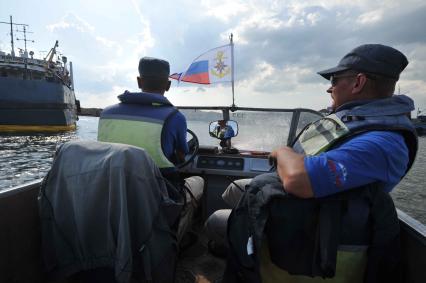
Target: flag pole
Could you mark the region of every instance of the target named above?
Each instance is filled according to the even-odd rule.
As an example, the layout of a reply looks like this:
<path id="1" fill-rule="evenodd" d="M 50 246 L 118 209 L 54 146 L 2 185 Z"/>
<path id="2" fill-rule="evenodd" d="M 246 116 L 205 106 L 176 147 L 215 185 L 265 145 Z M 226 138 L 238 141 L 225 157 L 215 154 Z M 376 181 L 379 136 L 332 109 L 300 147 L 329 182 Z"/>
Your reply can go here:
<path id="1" fill-rule="evenodd" d="M 231 111 L 236 108 L 234 101 L 234 47 L 233 40 L 233 36 L 232 32 L 230 36 L 231 54 L 231 72 L 232 94 L 232 100 Z"/>

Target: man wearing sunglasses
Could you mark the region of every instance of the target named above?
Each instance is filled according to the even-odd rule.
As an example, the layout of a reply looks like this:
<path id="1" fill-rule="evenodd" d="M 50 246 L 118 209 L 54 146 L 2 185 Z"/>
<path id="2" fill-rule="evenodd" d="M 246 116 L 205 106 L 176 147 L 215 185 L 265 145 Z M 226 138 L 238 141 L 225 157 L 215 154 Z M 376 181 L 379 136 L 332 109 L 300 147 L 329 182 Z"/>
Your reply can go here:
<path id="1" fill-rule="evenodd" d="M 292 150 L 300 148 L 297 141 L 293 149 L 285 148 L 275 151 L 272 155 L 277 158 L 278 173 L 285 184 L 286 191 L 300 197 L 322 197 L 368 184 L 374 182 L 381 182 L 384 191 L 389 192 L 397 185 L 408 169 L 417 150 L 417 144 L 412 125 L 407 116 L 414 108 L 414 103 L 410 98 L 404 95 L 394 95 L 395 86 L 400 74 L 408 64 L 407 58 L 399 51 L 391 47 L 378 44 L 366 44 L 356 48 L 343 57 L 336 67 L 318 72 L 321 76 L 330 81 L 330 86 L 326 91 L 331 95 L 333 115 L 339 119 L 348 129 L 347 137 L 339 138 L 330 145 L 329 150 L 313 156 L 300 155 Z M 289 161 L 289 155 L 294 156 L 295 160 Z"/>
<path id="2" fill-rule="evenodd" d="M 327 90 L 332 100 L 332 113 L 306 127 L 291 147 L 283 147 L 272 152 L 271 157 L 275 160 L 277 173 L 258 175 L 254 180 L 241 180 L 240 187 L 250 184 L 238 204 L 231 202 L 237 199 L 234 193 L 239 191 L 232 184 L 222 195 L 227 203 L 236 207 L 231 214 L 228 223 L 228 244 L 232 247 L 230 251 L 235 264 L 228 264 L 227 276 L 234 274 L 243 274 L 243 279 L 247 281 L 257 277 L 237 263 L 248 259 L 244 251 L 249 249 L 248 242 L 254 242 L 254 247 L 258 248 L 262 240 L 256 236 L 269 229 L 268 239 L 269 251 L 274 261 L 281 269 L 269 266 L 269 271 L 282 278 L 290 275 L 279 274 L 283 269 L 292 274 L 343 278 L 344 274 L 335 274 L 336 270 L 353 270 L 357 265 L 363 267 L 355 273 L 367 282 L 392 282 L 399 280 L 398 263 L 399 227 L 395 209 L 389 193 L 405 175 L 413 163 L 417 150 L 417 137 L 413 126 L 407 116 L 414 108 L 413 100 L 404 95 L 393 95 L 400 74 L 408 64 L 407 58 L 399 51 L 391 47 L 379 44 L 366 44 L 355 48 L 341 59 L 337 66 L 317 73 L 332 83 Z M 345 262 L 339 254 L 342 244 L 364 248 L 350 254 L 355 257 Z M 296 223 L 301 219 L 328 219 L 328 229 L 321 223 L 307 223 L 302 230 Z M 218 219 L 228 218 L 230 213 L 218 212 L 211 216 L 206 226 L 218 223 Z M 285 203 L 289 196 L 313 200 L 309 202 L 301 201 L 298 213 L 294 209 L 294 201 Z M 362 264 L 358 257 L 367 251 L 368 246 L 368 265 Z M 326 213 L 327 205 L 336 201 L 340 204 Z M 334 249 L 323 249 L 322 243 L 333 243 Z M 304 243 L 299 239 L 311 239 L 311 235 L 317 235 L 313 241 Z M 252 231 L 245 236 L 240 233 L 250 226 Z M 249 256 L 256 254 L 261 257 L 258 249 Z M 339 235 L 333 240 L 333 231 Z M 337 265 L 334 257 L 337 251 Z M 283 221 L 274 222 L 275 218 Z"/>

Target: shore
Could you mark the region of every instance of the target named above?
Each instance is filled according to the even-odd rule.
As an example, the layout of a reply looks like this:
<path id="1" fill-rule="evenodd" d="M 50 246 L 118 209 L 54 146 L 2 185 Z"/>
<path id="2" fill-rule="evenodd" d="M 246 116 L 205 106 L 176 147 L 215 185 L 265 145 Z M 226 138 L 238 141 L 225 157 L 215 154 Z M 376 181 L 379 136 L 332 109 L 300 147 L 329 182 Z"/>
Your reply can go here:
<path id="1" fill-rule="evenodd" d="M 99 108 L 80 108 L 80 111 L 78 113 L 79 116 L 88 116 L 99 117 L 103 109 Z"/>

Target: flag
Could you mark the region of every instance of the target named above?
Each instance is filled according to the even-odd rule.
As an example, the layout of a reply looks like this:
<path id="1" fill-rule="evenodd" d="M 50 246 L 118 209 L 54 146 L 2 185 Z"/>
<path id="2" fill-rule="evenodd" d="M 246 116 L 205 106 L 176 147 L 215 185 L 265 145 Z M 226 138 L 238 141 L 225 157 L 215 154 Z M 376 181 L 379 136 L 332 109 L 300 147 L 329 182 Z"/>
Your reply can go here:
<path id="1" fill-rule="evenodd" d="M 232 47 L 232 43 L 227 45 L 221 46 L 210 50 L 201 55 L 194 60 L 186 71 L 181 73 L 175 73 L 169 76 L 171 79 L 175 79 L 179 81 L 202 84 L 209 84 L 223 82 L 233 82 L 233 61 L 232 54 L 233 56 Z"/>

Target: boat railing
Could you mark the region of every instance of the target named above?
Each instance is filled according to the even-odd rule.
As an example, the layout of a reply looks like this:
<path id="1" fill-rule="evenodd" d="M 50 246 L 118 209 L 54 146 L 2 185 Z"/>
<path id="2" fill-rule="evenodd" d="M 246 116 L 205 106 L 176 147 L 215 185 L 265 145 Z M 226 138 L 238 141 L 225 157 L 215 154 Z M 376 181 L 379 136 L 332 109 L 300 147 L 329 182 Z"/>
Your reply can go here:
<path id="1" fill-rule="evenodd" d="M 407 228 L 405 230 L 410 234 L 415 237 L 422 242 L 423 245 L 426 245 L 426 225 L 423 224 L 417 220 L 413 218 L 404 212 L 398 209 L 397 208 L 398 217 L 400 220 L 401 225 L 406 226 L 403 228 Z"/>
<path id="2" fill-rule="evenodd" d="M 21 185 L 8 188 L 4 189 L 0 191 L 0 199 L 3 198 L 20 193 L 30 190 L 34 189 L 36 187 L 40 187 L 42 180 L 43 179 L 39 179 L 37 180 L 31 181 L 27 183 Z"/>
<path id="3" fill-rule="evenodd" d="M 30 58 L 20 57 L 13 57 L 10 55 L 0 55 L 0 62 L 4 63 L 13 64 L 25 64 L 31 65 L 45 66 L 46 65 L 46 61 L 41 59 Z M 57 64 L 59 65 L 54 67 L 57 67 L 61 65 L 59 64 Z"/>

